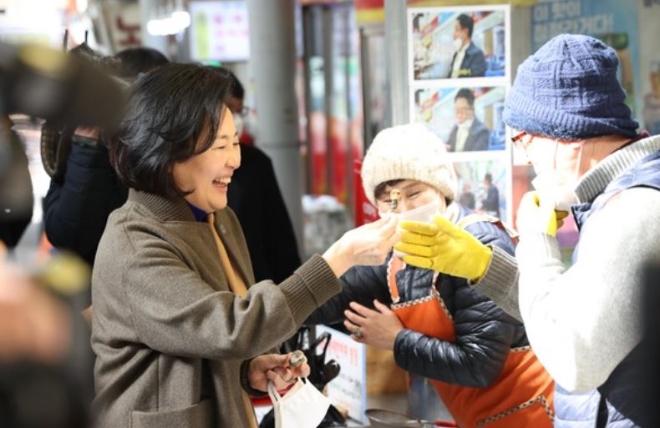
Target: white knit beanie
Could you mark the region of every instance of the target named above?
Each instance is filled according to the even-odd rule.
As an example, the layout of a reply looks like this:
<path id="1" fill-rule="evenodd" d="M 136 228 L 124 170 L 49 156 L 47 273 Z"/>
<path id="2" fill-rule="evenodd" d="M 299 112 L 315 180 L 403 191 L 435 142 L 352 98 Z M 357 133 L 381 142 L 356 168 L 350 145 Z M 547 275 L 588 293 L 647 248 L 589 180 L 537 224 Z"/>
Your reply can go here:
<path id="1" fill-rule="evenodd" d="M 433 186 L 446 198 L 453 200 L 456 192 L 457 180 L 453 164 L 450 160 L 442 140 L 421 124 L 406 124 L 385 129 L 379 132 L 374 139 L 364 158 L 361 173 L 364 191 L 369 201 L 375 205 L 376 201 L 374 191 L 379 184 L 393 180 L 418 180 Z"/>

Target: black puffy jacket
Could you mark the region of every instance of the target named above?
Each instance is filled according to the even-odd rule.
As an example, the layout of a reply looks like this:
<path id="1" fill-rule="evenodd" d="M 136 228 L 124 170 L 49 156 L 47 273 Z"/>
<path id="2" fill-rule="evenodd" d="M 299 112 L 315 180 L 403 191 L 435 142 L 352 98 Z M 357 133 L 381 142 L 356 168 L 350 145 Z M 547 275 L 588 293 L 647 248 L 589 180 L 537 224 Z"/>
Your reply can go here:
<path id="1" fill-rule="evenodd" d="M 465 279 L 443 275 L 436 285 L 445 305 L 453 318 L 456 338 L 455 342 L 449 342 L 406 329 L 397 334 L 394 346 L 395 361 L 403 370 L 437 380 L 468 387 L 486 387 L 497 379 L 500 374 L 510 349 L 529 345 L 523 326 L 519 321 L 507 314 L 486 297 L 474 290 Z M 352 300 L 372 309 L 374 298 L 390 306 L 392 302 L 387 282 L 387 261 L 384 265 L 373 267 L 361 266 L 351 269 L 341 277 L 343 291 L 331 299 L 308 318 L 307 324 L 334 324 L 344 319 L 343 312 Z M 430 270 L 407 266 L 397 274 L 397 284 L 401 303 L 428 296 L 434 272 Z M 481 221 L 467 225 L 466 230 L 485 244 L 502 248 L 510 254 L 514 254 L 514 246 L 508 234 L 490 222 Z M 459 219 L 472 213 L 466 208 L 460 207 Z"/>
<path id="2" fill-rule="evenodd" d="M 91 147 L 72 144 L 63 182 L 52 180 L 44 202 L 44 218 L 46 235 L 54 247 L 72 251 L 92 265 L 100 239 L 110 213 L 124 204 L 127 198 L 128 190 L 120 181 L 110 163 L 107 149 L 101 145 Z"/>

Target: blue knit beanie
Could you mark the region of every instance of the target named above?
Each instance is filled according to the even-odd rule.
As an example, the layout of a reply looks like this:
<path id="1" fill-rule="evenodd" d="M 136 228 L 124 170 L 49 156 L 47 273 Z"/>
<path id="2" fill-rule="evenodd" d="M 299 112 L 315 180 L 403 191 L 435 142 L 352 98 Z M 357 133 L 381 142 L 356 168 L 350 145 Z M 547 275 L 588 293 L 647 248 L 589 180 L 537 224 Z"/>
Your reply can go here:
<path id="1" fill-rule="evenodd" d="M 513 129 L 560 139 L 580 139 L 613 134 L 633 137 L 637 135 L 638 123 L 631 118 L 631 111 L 624 101 L 626 95 L 617 78 L 618 58 L 614 50 L 599 40 L 588 36 L 562 34 L 551 39 L 519 66 L 515 80 L 506 99 L 503 117 L 504 123 Z"/>

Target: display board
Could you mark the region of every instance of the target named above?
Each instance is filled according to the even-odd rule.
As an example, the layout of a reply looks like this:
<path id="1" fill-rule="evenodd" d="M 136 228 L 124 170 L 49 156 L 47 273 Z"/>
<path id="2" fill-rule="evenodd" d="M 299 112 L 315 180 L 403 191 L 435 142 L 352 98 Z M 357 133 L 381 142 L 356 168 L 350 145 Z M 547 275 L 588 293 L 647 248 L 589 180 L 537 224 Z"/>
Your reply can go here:
<path id="1" fill-rule="evenodd" d="M 192 1 L 188 5 L 192 23 L 190 30 L 190 55 L 192 60 L 201 62 L 214 61 L 229 62 L 248 61 L 250 53 L 247 3 L 243 1 Z"/>
<path id="2" fill-rule="evenodd" d="M 459 182 L 457 200 L 478 212 L 490 214 L 510 223 L 512 219 L 511 201 L 511 149 L 502 117 L 505 96 L 510 83 L 510 7 L 506 5 L 487 5 L 480 6 L 408 8 L 407 31 L 408 45 L 409 107 L 410 121 L 424 124 L 441 139 L 454 162 Z"/>

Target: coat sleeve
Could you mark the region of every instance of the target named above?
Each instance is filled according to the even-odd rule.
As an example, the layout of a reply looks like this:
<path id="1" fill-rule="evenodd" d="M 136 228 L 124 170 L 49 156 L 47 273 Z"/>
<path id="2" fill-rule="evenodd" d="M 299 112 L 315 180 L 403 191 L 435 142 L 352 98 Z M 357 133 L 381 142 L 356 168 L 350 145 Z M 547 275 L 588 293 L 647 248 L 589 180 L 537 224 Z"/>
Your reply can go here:
<path id="1" fill-rule="evenodd" d="M 314 309 L 340 290 L 339 282 L 328 265 L 320 256 L 314 256 L 285 281 L 279 284 L 264 280 L 251 286 L 244 298 L 237 296 L 223 285 L 216 251 L 211 251 L 214 244 L 212 236 L 204 236 L 195 241 L 192 232 L 190 241 L 201 254 L 198 265 L 205 273 L 193 269 L 186 253 L 193 250 L 184 248 L 185 243 L 173 244 L 159 237 L 156 226 L 146 231 L 138 225 L 125 224 L 107 231 L 100 246 L 93 276 L 94 319 L 92 343 L 96 346 L 108 346 L 100 342 L 100 338 L 112 338 L 111 346 L 129 342 L 141 343 L 150 348 L 170 355 L 211 359 L 248 359 L 278 347 L 282 341 L 291 336 Z M 205 278 L 212 275 L 220 285 L 212 286 Z M 131 240 L 128 246 L 123 230 L 130 229 Z M 118 235 L 122 241 L 115 245 L 106 245 L 108 238 L 115 244 Z"/>
<path id="2" fill-rule="evenodd" d="M 306 324 L 335 324 L 344 320 L 344 311 L 347 309 L 350 302 L 356 302 L 362 305 L 370 308 L 374 308 L 373 301 L 376 299 L 385 304 L 391 304 L 391 299 L 386 280 L 386 269 L 385 265 L 375 267 L 365 266 L 360 266 L 354 267 L 345 273 L 340 279 L 342 286 L 342 291 L 338 294 L 334 296 L 318 309 L 307 319 Z"/>
<path id="3" fill-rule="evenodd" d="M 407 329 L 400 332 L 395 341 L 394 353 L 397 364 L 406 370 L 430 378 L 467 387 L 486 387 L 496 380 L 500 373 L 516 337 L 520 323 L 502 310 L 493 302 L 468 285 L 466 280 L 458 278 L 444 278 L 456 287 L 455 304 L 453 319 L 455 330 L 455 341 L 451 342 L 427 336 Z M 505 232 L 489 233 L 478 223 L 467 227 L 483 243 L 504 247 L 507 252 L 513 252 L 513 245 Z"/>
<path id="4" fill-rule="evenodd" d="M 63 183 L 52 180 L 44 202 L 44 215 L 45 231 L 49 240 L 55 247 L 71 250 L 92 265 L 95 254 L 109 214 L 113 210 L 119 207 L 126 199 L 127 191 L 119 182 L 117 177 L 109 162 L 107 150 L 103 146 L 87 147 L 72 144 L 71 150 Z"/>
<path id="5" fill-rule="evenodd" d="M 609 201 L 606 206 L 591 215 L 580 231 L 578 258 L 569 269 L 563 265 L 558 239 L 541 233 L 523 235 L 516 251 L 520 272 L 519 287 L 520 310 L 533 348 L 540 361 L 555 381 L 568 391 L 587 391 L 603 385 L 621 362 L 639 343 L 642 337 L 640 309 L 645 297 L 643 287 L 646 262 L 657 259 L 660 234 L 660 193 L 655 189 L 639 187 L 623 191 Z"/>

